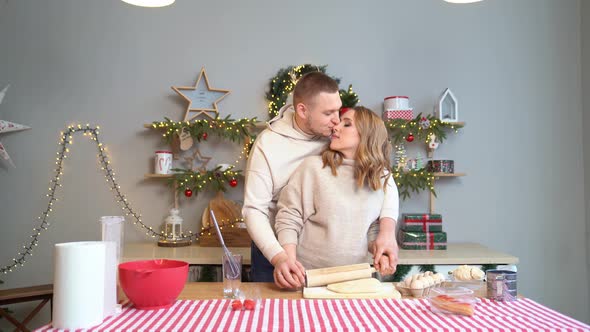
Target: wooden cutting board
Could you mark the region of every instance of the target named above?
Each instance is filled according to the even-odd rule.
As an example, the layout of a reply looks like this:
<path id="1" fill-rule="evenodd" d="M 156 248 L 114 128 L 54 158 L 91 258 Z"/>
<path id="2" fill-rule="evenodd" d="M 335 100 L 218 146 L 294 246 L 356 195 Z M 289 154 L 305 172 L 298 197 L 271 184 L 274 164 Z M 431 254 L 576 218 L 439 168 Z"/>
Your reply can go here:
<path id="1" fill-rule="evenodd" d="M 305 287 L 303 290 L 303 297 L 307 299 L 382 299 L 384 298 L 401 299 L 401 294 L 394 287 L 393 283 L 388 282 L 381 284 L 382 289 L 378 292 L 372 293 L 357 293 L 353 294 L 343 293 L 338 293 L 328 290 L 327 287 Z"/>

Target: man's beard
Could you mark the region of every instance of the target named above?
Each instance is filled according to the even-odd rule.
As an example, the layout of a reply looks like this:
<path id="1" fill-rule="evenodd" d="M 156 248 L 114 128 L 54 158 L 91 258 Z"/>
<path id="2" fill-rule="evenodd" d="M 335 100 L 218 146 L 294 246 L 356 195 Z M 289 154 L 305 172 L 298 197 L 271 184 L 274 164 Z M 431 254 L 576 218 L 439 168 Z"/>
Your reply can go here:
<path id="1" fill-rule="evenodd" d="M 328 137 L 331 136 L 332 132 L 331 130 L 326 129 L 326 133 L 319 131 L 316 130 L 312 125 L 312 120 L 311 118 L 307 118 L 306 121 L 307 126 L 313 135 L 318 136 L 324 137 Z"/>

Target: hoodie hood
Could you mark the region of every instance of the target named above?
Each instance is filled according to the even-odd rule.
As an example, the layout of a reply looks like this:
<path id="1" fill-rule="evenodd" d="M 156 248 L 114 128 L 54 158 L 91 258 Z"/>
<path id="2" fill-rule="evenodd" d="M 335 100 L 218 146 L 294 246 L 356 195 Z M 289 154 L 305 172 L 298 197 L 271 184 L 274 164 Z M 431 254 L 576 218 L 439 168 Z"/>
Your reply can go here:
<path id="1" fill-rule="evenodd" d="M 295 112 L 292 104 L 288 104 L 279 109 L 279 114 L 267 123 L 267 128 L 272 131 L 282 136 L 288 137 L 294 139 L 303 140 L 307 141 L 320 139 L 322 137 L 307 134 L 299 129 L 297 129 L 294 117 L 295 117 Z"/>

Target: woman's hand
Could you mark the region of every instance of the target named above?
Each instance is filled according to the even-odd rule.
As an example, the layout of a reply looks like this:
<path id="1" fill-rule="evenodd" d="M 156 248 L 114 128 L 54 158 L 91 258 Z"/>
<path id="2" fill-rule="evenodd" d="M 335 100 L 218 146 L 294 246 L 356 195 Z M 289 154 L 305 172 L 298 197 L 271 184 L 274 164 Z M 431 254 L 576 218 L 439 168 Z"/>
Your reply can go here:
<path id="1" fill-rule="evenodd" d="M 305 269 L 296 259 L 292 258 L 285 252 L 281 252 L 273 257 L 271 262 L 275 268 L 273 273 L 275 284 L 280 288 L 292 289 L 302 287 L 305 283 Z"/>
<path id="2" fill-rule="evenodd" d="M 370 243 L 369 248 L 374 257 L 374 268 L 382 275 L 390 275 L 394 273 L 397 266 L 399 249 L 395 237 L 395 221 L 389 218 L 384 218 L 380 220 L 380 230 L 375 241 Z"/>

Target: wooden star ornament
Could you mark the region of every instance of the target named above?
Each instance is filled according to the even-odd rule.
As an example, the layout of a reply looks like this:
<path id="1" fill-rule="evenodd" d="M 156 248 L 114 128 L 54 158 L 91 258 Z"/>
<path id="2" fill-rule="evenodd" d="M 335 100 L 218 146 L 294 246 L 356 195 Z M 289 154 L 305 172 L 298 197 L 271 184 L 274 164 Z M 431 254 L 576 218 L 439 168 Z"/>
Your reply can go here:
<path id="1" fill-rule="evenodd" d="M 172 89 L 189 102 L 189 104 L 185 112 L 185 116 L 183 121 L 190 121 L 202 114 L 204 114 L 212 119 L 216 118 L 218 113 L 217 103 L 230 93 L 230 90 L 215 89 L 210 87 L 207 75 L 204 66 L 201 70 L 196 83 L 194 87 L 180 87 L 172 86 Z M 205 85 L 203 84 L 203 77 Z M 213 117 L 210 113 L 213 113 Z"/>
<path id="2" fill-rule="evenodd" d="M 0 134 L 11 132 L 26 130 L 31 128 L 27 126 L 7 121 L 0 119 Z M 8 153 L 2 143 L 0 141 L 0 159 L 4 160 L 14 167 L 16 167 L 10 157 Z M 6 86 L 0 93 L 0 105 L 4 97 L 9 86 Z"/>
<path id="3" fill-rule="evenodd" d="M 192 156 L 186 157 L 184 158 L 190 166 L 189 168 L 193 171 L 198 171 L 202 174 L 206 173 L 207 171 L 207 165 L 212 158 L 213 157 L 209 157 L 203 156 L 198 148 L 195 148 L 193 152 Z M 201 166 L 197 168 L 195 168 L 195 161 L 201 162 Z"/>

